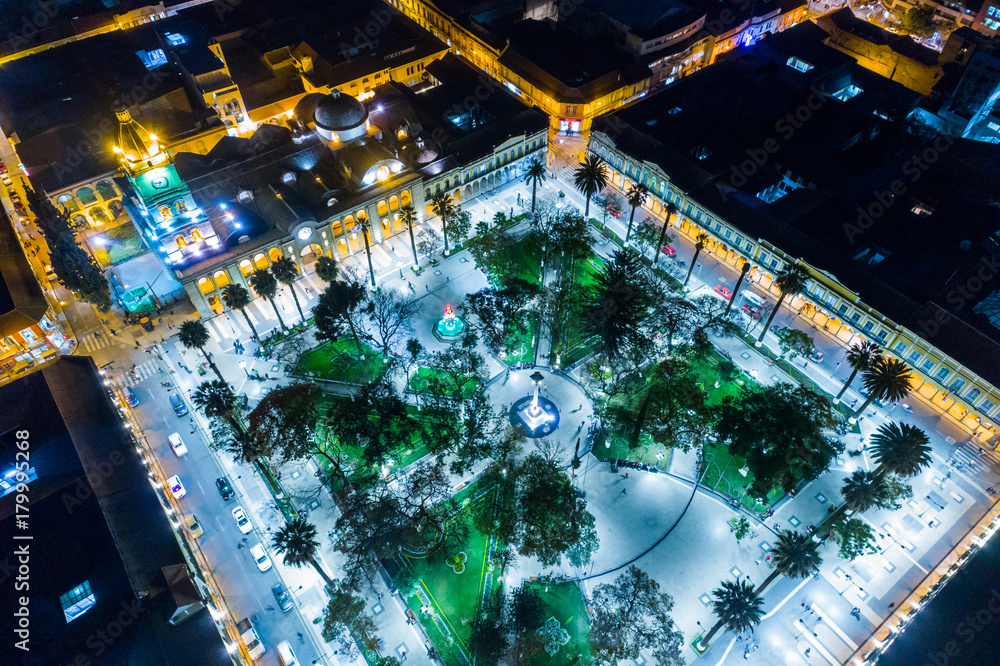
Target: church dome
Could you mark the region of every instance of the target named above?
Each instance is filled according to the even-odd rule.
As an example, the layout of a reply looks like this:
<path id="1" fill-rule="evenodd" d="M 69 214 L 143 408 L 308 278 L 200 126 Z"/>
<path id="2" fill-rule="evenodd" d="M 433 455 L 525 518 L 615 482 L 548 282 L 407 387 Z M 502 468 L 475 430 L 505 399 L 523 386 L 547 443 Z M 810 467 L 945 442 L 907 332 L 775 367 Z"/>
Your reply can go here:
<path id="1" fill-rule="evenodd" d="M 369 114 L 363 104 L 353 97 L 335 91 L 331 94 L 324 96 L 316 105 L 313 115 L 313 119 L 317 127 L 330 131 L 339 132 L 356 128 L 363 126 Z"/>

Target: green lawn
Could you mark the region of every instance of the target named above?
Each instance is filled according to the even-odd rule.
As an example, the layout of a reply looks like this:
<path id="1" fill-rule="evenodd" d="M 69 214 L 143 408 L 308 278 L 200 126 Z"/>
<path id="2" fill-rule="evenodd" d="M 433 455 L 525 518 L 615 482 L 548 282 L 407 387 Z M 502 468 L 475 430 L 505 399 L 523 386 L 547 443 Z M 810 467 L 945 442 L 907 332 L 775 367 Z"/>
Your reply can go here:
<path id="1" fill-rule="evenodd" d="M 471 634 L 470 622 L 474 619 L 487 593 L 503 584 L 502 578 L 489 562 L 490 536 L 482 533 L 473 525 L 468 506 L 451 520 L 468 522 L 469 540 L 459 548 L 446 545 L 424 556 L 404 553 L 400 556 L 404 565 L 412 568 L 419 578 L 415 591 L 407 597 L 407 601 L 419 619 L 426 632 L 448 666 L 463 666 L 470 663 L 468 641 Z M 470 502 L 495 502 L 495 492 L 491 491 Z M 461 556 L 461 562 L 456 564 L 455 557 Z"/>
<path id="2" fill-rule="evenodd" d="M 89 240 L 99 263 L 103 265 L 118 265 L 138 255 L 142 254 L 146 251 L 138 232 L 132 224 L 123 224 L 105 233 L 93 236 Z"/>
<path id="3" fill-rule="evenodd" d="M 755 499 L 747 494 L 746 489 L 754 480 L 754 474 L 748 470 L 745 476 L 739 471 L 745 467 L 745 459 L 731 454 L 725 446 L 708 444 L 705 448 L 704 455 L 702 484 L 715 490 L 728 497 L 739 499 L 744 509 L 760 513 L 766 510 L 786 493 L 782 488 L 772 488 L 762 504 L 757 504 Z"/>
<path id="4" fill-rule="evenodd" d="M 572 582 L 563 582 L 547 585 L 537 580 L 525 584 L 537 588 L 543 604 L 545 621 L 553 616 L 569 634 L 569 641 L 557 652 L 551 656 L 543 651 L 533 656 L 527 663 L 533 666 L 562 666 L 572 664 L 590 664 L 590 652 L 589 635 L 590 625 L 583 597 L 578 585 Z"/>
<path id="5" fill-rule="evenodd" d="M 380 354 L 362 341 L 361 346 L 366 358 L 363 361 L 357 357 L 357 345 L 352 337 L 346 336 L 336 341 L 325 344 L 303 355 L 299 362 L 299 372 L 320 378 L 356 384 L 375 380 L 385 373 L 388 366 Z"/>
<path id="6" fill-rule="evenodd" d="M 440 382 L 446 395 L 453 396 L 459 390 L 454 379 L 446 373 L 434 368 L 418 367 L 417 371 L 411 376 L 406 389 L 415 392 L 427 392 L 431 380 L 435 379 Z M 464 397 L 467 398 L 474 394 L 479 387 L 481 382 L 477 379 L 465 384 L 462 388 Z"/>

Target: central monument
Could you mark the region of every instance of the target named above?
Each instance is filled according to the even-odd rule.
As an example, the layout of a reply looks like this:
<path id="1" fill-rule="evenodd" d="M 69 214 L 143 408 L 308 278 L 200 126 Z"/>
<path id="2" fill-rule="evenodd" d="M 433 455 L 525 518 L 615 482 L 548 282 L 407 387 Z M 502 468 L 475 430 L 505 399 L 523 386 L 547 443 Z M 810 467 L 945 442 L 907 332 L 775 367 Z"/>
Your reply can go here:
<path id="1" fill-rule="evenodd" d="M 554 431 L 558 427 L 559 419 L 559 411 L 555 403 L 539 394 L 541 382 L 546 378 L 542 373 L 535 371 L 530 377 L 534 385 L 533 395 L 524 397 L 516 401 L 512 406 L 510 412 L 510 422 L 517 427 L 526 437 L 535 438 L 542 438 Z"/>

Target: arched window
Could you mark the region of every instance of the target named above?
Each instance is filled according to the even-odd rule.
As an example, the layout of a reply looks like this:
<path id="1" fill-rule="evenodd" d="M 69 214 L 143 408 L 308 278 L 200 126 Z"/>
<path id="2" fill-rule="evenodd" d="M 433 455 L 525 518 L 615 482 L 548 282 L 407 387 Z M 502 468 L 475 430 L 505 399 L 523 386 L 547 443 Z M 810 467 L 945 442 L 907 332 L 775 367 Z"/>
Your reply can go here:
<path id="1" fill-rule="evenodd" d="M 191 233 L 192 238 L 192 242 L 197 242 L 204 241 L 204 238 L 202 234 L 199 229 L 193 229 Z"/>
<path id="2" fill-rule="evenodd" d="M 118 200 L 112 200 L 108 205 L 109 210 L 112 216 L 116 217 L 121 214 L 124 210 L 122 203 Z"/>
<path id="3" fill-rule="evenodd" d="M 239 269 L 245 278 L 254 271 L 254 267 L 249 259 L 245 259 L 240 261 L 238 265 Z"/>
<path id="4" fill-rule="evenodd" d="M 213 280 L 218 288 L 223 288 L 230 284 L 230 280 L 228 274 L 224 271 L 221 270 L 214 273 Z"/>
<path id="5" fill-rule="evenodd" d="M 282 179 L 283 183 L 289 184 L 295 182 L 296 178 L 294 173 L 290 171 L 283 173 Z"/>
<path id="6" fill-rule="evenodd" d="M 385 200 L 380 200 L 377 205 L 378 213 L 379 216 L 383 216 L 387 215 L 388 211 L 388 206 Z"/>
<path id="7" fill-rule="evenodd" d="M 178 248 L 184 248 L 188 246 L 188 244 L 184 236 L 180 235 L 176 237 L 176 241 Z"/>
<path id="8" fill-rule="evenodd" d="M 160 209 L 160 213 L 163 219 L 170 219 L 174 216 L 169 206 L 162 206 Z"/>
<path id="9" fill-rule="evenodd" d="M 390 210 L 395 211 L 399 209 L 399 200 L 397 196 L 394 195 L 389 198 L 389 206 Z"/>
<path id="10" fill-rule="evenodd" d="M 80 202 L 86 205 L 97 203 L 97 198 L 93 190 L 87 186 L 78 190 L 77 197 Z"/>
<path id="11" fill-rule="evenodd" d="M 100 226 L 111 221 L 107 213 L 101 208 L 95 208 L 88 211 L 95 226 Z"/>
<path id="12" fill-rule="evenodd" d="M 981 396 L 981 390 L 973 388 L 966 394 L 965 398 L 968 402 L 973 403 Z"/>
<path id="13" fill-rule="evenodd" d="M 213 282 L 207 277 L 203 277 L 198 280 L 197 284 L 200 290 L 203 294 L 207 294 L 211 293 L 215 290 L 215 286 Z"/>
<path id="14" fill-rule="evenodd" d="M 238 199 L 241 202 L 249 201 L 252 197 L 251 191 L 247 190 L 243 190 L 239 192 Z"/>
<path id="15" fill-rule="evenodd" d="M 269 264 L 266 257 L 263 253 L 259 253 L 253 258 L 254 268 L 257 269 L 264 269 L 268 268 Z"/>
<path id="16" fill-rule="evenodd" d="M 960 391 L 966 384 L 966 380 L 960 377 L 956 377 L 952 382 L 949 387 L 950 390 L 956 392 Z"/>
<path id="17" fill-rule="evenodd" d="M 115 198 L 117 194 L 114 187 L 110 181 L 106 180 L 99 181 L 96 186 L 99 196 L 106 201 Z"/>
<path id="18" fill-rule="evenodd" d="M 186 204 L 183 200 L 179 200 L 175 202 L 174 207 L 178 215 L 187 212 Z"/>
<path id="19" fill-rule="evenodd" d="M 276 248 L 272 248 L 268 251 L 268 255 L 271 262 L 276 261 L 282 257 L 280 249 L 275 247 Z"/>
<path id="20" fill-rule="evenodd" d="M 78 211 L 80 208 L 78 203 L 74 197 L 70 194 L 63 194 L 58 199 L 58 203 L 64 207 L 71 212 Z"/>

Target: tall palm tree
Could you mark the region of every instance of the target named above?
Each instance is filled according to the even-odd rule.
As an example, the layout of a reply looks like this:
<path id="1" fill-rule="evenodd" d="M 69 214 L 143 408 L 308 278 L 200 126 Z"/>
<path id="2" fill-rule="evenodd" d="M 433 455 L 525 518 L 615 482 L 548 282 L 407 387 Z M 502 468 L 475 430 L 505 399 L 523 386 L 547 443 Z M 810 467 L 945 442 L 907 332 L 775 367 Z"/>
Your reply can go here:
<path id="1" fill-rule="evenodd" d="M 442 222 L 442 230 L 444 241 L 444 254 L 447 255 L 449 251 L 447 229 L 447 224 L 454 213 L 455 207 L 449 195 L 445 192 L 437 192 L 431 199 L 431 205 L 436 215 L 439 216 Z"/>
<path id="2" fill-rule="evenodd" d="M 247 306 L 252 302 L 252 297 L 250 293 L 246 288 L 239 284 L 234 283 L 225 287 L 222 293 L 222 299 L 226 306 L 231 309 L 240 311 L 244 317 L 253 334 L 253 337 L 259 342 L 260 338 L 246 310 Z"/>
<path id="3" fill-rule="evenodd" d="M 369 270 L 371 288 L 374 289 L 376 285 L 370 247 L 369 236 L 371 228 L 371 222 L 366 215 L 359 215 L 357 220 L 363 237 Z"/>
<path id="4" fill-rule="evenodd" d="M 407 228 L 409 233 L 409 237 L 411 241 L 411 248 L 414 258 L 414 266 L 419 267 L 419 261 L 416 248 L 413 227 L 416 221 L 415 211 L 412 205 L 407 205 L 402 207 L 400 213 L 402 221 Z"/>
<path id="5" fill-rule="evenodd" d="M 684 282 L 683 286 L 687 286 L 689 280 L 698 257 L 706 245 L 709 237 L 705 232 L 699 232 L 696 237 L 695 251 Z"/>
<path id="6" fill-rule="evenodd" d="M 624 243 L 627 245 L 629 240 L 633 224 L 636 208 L 640 206 L 645 202 L 649 189 L 644 183 L 634 183 L 629 189 L 626 196 L 628 202 L 631 207 L 630 216 Z"/>
<path id="7" fill-rule="evenodd" d="M 798 294 L 805 290 L 809 275 L 805 270 L 796 265 L 790 265 L 777 276 L 774 281 L 779 288 L 781 294 L 754 346 L 761 346 L 765 335 L 786 297 Z"/>
<path id="8" fill-rule="evenodd" d="M 282 257 L 272 263 L 271 270 L 277 281 L 290 288 L 296 307 L 299 313 L 301 322 L 305 324 L 305 318 L 295 291 L 294 284 L 298 276 L 298 268 L 296 262 L 288 257 Z"/>
<path id="9" fill-rule="evenodd" d="M 201 384 L 192 396 L 192 402 L 203 411 L 207 417 L 221 419 L 228 425 L 232 433 L 233 443 L 226 448 L 244 461 L 250 463 L 257 462 L 260 455 L 260 451 L 246 425 L 239 415 L 240 411 L 236 396 L 228 384 L 221 380 L 213 380 Z"/>
<path id="10" fill-rule="evenodd" d="M 707 646 L 712 638 L 722 627 L 739 634 L 750 631 L 760 623 L 763 617 L 763 600 L 754 589 L 753 584 L 745 580 L 737 581 L 722 581 L 719 587 L 713 591 L 714 600 L 712 602 L 713 612 L 719 620 L 701 641 L 699 648 Z"/>
<path id="11" fill-rule="evenodd" d="M 880 357 L 864 372 L 863 379 L 864 386 L 869 395 L 863 404 L 849 420 L 852 424 L 856 423 L 857 419 L 874 400 L 896 402 L 906 397 L 910 393 L 912 375 L 905 363 L 894 358 Z"/>
<path id="12" fill-rule="evenodd" d="M 838 404 L 844 394 L 859 372 L 869 370 L 872 366 L 881 356 L 881 351 L 879 346 L 867 340 L 865 340 L 851 346 L 847 352 L 846 359 L 852 369 L 851 374 L 834 400 L 834 404 Z"/>
<path id="13" fill-rule="evenodd" d="M 663 225 L 661 229 L 655 252 L 656 252 L 653 261 L 654 265 L 658 263 L 666 234 L 666 231 L 670 222 L 671 216 L 676 216 L 678 211 L 677 207 L 673 202 L 668 202 L 665 206 L 666 212 Z"/>
<path id="14" fill-rule="evenodd" d="M 544 163 L 540 160 L 536 158 L 529 163 L 525 173 L 525 182 L 532 184 L 532 205 L 531 209 L 533 213 L 535 209 L 537 186 L 545 182 L 546 178 L 546 172 Z"/>
<path id="15" fill-rule="evenodd" d="M 844 480 L 842 491 L 845 508 L 857 512 L 864 512 L 876 507 L 883 506 L 886 498 L 886 487 L 884 479 L 872 472 L 857 469 L 852 475 Z"/>
<path id="16" fill-rule="evenodd" d="M 317 538 L 317 527 L 302 518 L 296 518 L 289 521 L 272 536 L 272 544 L 276 552 L 282 555 L 285 563 L 298 568 L 307 565 L 311 565 L 323 579 L 327 588 L 331 589 L 335 586 L 334 582 L 320 565 L 317 559 L 319 553 L 320 543 Z"/>
<path id="17" fill-rule="evenodd" d="M 340 272 L 339 265 L 335 260 L 329 257 L 323 256 L 318 259 L 316 263 L 316 273 L 319 278 L 328 283 L 330 283 L 336 280 Z"/>
<path id="18" fill-rule="evenodd" d="M 220 371 L 204 347 L 208 342 L 210 338 L 210 334 L 204 323 L 198 320 L 191 320 L 183 323 L 179 328 L 178 337 L 183 346 L 188 349 L 198 349 L 205 358 L 211 368 L 221 381 L 225 381 Z"/>
<path id="19" fill-rule="evenodd" d="M 822 557 L 818 554 L 819 543 L 814 541 L 809 534 L 802 534 L 788 530 L 784 530 L 779 533 L 777 542 L 771 552 L 774 570 L 762 583 L 756 590 L 759 595 L 778 576 L 783 575 L 793 578 L 805 578 L 818 571 L 822 563 Z"/>
<path id="20" fill-rule="evenodd" d="M 727 304 L 726 310 L 723 316 L 724 319 L 727 318 L 733 305 L 736 300 L 740 288 L 744 280 L 750 269 L 750 262 L 745 260 L 741 267 L 741 272 L 737 282 L 732 292 L 732 296 Z"/>
<path id="21" fill-rule="evenodd" d="M 274 310 L 283 331 L 287 330 L 276 304 L 275 298 L 277 294 L 278 284 L 273 274 L 267 269 L 257 269 L 248 276 L 248 282 L 258 296 L 264 298 L 270 302 Z"/>
<path id="22" fill-rule="evenodd" d="M 602 158 L 592 153 L 577 168 L 574 173 L 574 186 L 583 193 L 586 199 L 584 219 L 589 219 L 589 207 L 592 196 L 605 188 L 608 183 L 608 177 Z"/>
<path id="23" fill-rule="evenodd" d="M 913 477 L 931 463 L 931 449 L 928 436 L 923 430 L 908 424 L 890 422 L 881 426 L 871 437 L 872 458 L 880 465 L 873 474 L 881 480 L 886 474 L 892 473 L 902 477 Z"/>

